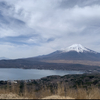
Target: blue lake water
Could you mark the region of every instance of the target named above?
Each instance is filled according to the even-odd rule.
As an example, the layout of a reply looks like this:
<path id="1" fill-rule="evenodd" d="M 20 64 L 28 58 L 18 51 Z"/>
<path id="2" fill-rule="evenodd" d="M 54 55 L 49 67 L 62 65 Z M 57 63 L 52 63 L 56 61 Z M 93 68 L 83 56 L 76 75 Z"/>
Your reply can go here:
<path id="1" fill-rule="evenodd" d="M 32 69 L 26 69 L 12 68 L 0 68 L 0 80 L 21 80 L 36 79 L 40 79 L 40 78 L 52 75 L 60 75 L 61 76 L 69 74 L 82 74 L 85 72 L 78 71 L 74 71 L 60 70 L 46 70 Z"/>

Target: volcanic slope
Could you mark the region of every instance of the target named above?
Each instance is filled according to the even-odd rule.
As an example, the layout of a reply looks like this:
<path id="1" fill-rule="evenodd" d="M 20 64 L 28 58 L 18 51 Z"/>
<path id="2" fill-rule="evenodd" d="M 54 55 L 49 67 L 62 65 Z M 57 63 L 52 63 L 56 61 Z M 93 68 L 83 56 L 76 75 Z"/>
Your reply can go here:
<path id="1" fill-rule="evenodd" d="M 91 65 L 96 66 L 94 65 L 100 66 L 100 53 L 97 52 L 82 46 L 81 44 L 72 44 L 74 45 L 70 46 L 69 47 L 62 50 L 58 50 L 54 52 L 47 55 L 40 56 L 31 58 L 28 59 L 34 60 L 38 60 L 43 62 L 52 63 L 64 63 L 79 64 Z"/>
<path id="2" fill-rule="evenodd" d="M 33 58 L 33 59 L 44 60 L 81 60 L 96 61 L 100 61 L 100 53 L 94 51 L 82 46 L 83 45 L 77 44 L 75 44 L 63 50 L 58 50 L 54 52 L 47 55 L 45 55 Z"/>

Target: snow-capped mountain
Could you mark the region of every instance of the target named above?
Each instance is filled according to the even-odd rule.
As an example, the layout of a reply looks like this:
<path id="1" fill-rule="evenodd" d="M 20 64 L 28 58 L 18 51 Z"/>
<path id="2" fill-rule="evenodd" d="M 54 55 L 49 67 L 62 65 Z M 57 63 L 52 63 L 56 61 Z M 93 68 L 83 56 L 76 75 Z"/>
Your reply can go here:
<path id="1" fill-rule="evenodd" d="M 63 49 L 65 50 L 58 50 L 54 52 L 47 55 L 44 55 L 40 57 L 37 57 L 38 59 L 43 60 L 84 60 L 88 61 L 86 60 L 91 61 L 100 61 L 100 53 L 94 51 L 82 46 L 83 45 L 77 44 L 73 44 L 75 45 L 69 46 L 70 47 Z"/>
<path id="2" fill-rule="evenodd" d="M 71 69 L 71 70 L 75 68 L 79 70 L 81 66 L 82 71 L 84 69 L 90 69 L 88 70 L 90 70 L 92 65 L 93 66 L 95 67 L 92 67 L 93 69 L 94 70 L 96 66 L 100 66 L 100 53 L 94 51 L 82 46 L 83 45 L 77 44 L 75 44 L 71 46 L 67 48 L 66 48 L 63 50 L 58 50 L 47 55 L 43 55 L 35 57 L 26 58 L 11 60 L 12 59 L 6 60 L 0 60 L 0 67 L 3 68 L 18 68 L 16 67 L 21 68 L 39 68 L 48 69 L 46 68 L 53 69 L 51 68 L 56 69 L 54 68 L 61 69 Z M 87 68 L 87 65 L 89 65 L 89 67 Z M 77 65 L 77 64 L 81 64 L 82 65 Z M 84 65 L 86 66 L 83 66 Z"/>
<path id="3" fill-rule="evenodd" d="M 72 45 L 67 48 L 61 51 L 66 52 L 74 51 L 79 52 L 85 52 L 98 53 L 94 51 L 82 46 L 81 44 L 74 44 Z"/>

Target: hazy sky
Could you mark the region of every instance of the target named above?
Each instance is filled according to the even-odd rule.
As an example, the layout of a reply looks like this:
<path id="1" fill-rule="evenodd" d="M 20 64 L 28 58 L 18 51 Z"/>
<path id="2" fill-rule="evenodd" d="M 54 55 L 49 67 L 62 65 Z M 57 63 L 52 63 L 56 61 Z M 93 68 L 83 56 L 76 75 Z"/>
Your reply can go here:
<path id="1" fill-rule="evenodd" d="M 100 0 L 0 0 L 0 57 L 14 58 L 33 57 L 38 55 L 47 54 L 60 49 L 65 48 L 73 44 L 77 43 L 96 51 L 100 52 Z"/>

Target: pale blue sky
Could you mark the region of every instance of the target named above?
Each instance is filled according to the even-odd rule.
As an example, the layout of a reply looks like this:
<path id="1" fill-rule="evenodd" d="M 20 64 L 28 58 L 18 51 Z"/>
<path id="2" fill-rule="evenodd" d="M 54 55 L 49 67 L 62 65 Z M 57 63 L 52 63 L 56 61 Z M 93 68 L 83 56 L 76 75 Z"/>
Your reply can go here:
<path id="1" fill-rule="evenodd" d="M 14 58 L 32 57 L 44 54 L 47 54 L 60 49 L 65 48 L 73 44 L 77 43 L 89 48 L 95 51 L 100 52 L 100 0 L 0 0 L 0 57 Z"/>

